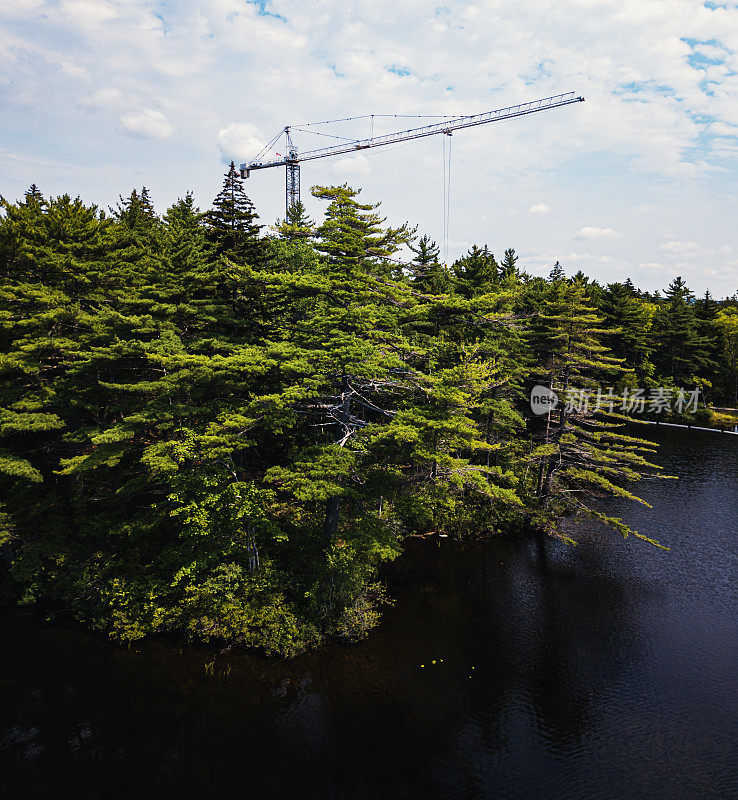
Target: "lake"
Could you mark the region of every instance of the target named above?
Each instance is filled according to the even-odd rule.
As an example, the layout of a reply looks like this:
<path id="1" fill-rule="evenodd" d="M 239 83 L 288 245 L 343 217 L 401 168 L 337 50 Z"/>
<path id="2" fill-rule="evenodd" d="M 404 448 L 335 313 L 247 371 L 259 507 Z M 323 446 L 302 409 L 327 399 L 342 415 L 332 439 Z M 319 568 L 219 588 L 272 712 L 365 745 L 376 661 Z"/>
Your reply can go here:
<path id="1" fill-rule="evenodd" d="M 72 624 L 43 624 L 31 614 L 15 611 L 0 616 L 0 796 L 11 798 L 165 797 L 314 798 L 567 798 L 726 799 L 738 795 L 738 437 L 687 430 L 638 428 L 662 444 L 658 460 L 681 480 L 646 483 L 640 491 L 654 509 L 617 501 L 607 502 L 608 512 L 621 512 L 634 528 L 672 547 L 667 553 L 635 539 L 625 541 L 591 523 L 566 528 L 580 542 L 575 548 L 551 539 L 500 537 L 463 547 L 449 540 L 411 542 L 404 557 L 388 570 L 387 581 L 396 602 L 367 641 L 351 646 L 336 645 L 287 661 L 156 640 L 122 650 Z"/>

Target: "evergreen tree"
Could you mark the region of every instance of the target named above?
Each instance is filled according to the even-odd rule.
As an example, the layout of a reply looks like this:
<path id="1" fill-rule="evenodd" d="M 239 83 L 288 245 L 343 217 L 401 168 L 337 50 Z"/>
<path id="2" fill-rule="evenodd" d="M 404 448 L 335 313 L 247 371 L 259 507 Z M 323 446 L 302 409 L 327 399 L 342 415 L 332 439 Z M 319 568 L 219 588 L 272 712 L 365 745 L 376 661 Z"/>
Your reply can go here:
<path id="1" fill-rule="evenodd" d="M 724 351 L 721 325 L 717 321 L 719 306 L 707 289 L 703 297 L 695 301 L 693 305 L 697 326 L 697 332 L 704 344 L 704 362 L 699 371 L 702 378 L 709 382 L 710 390 L 718 384 L 724 371 L 724 365 L 723 361 Z M 703 383 L 703 393 L 707 396 L 707 383 Z"/>
<path id="2" fill-rule="evenodd" d="M 516 265 L 519 259 L 514 249 L 510 248 L 505 250 L 504 257 L 500 265 L 500 274 L 501 278 L 514 279 L 518 278 L 518 271 Z"/>
<path id="3" fill-rule="evenodd" d="M 290 206 L 286 214 L 284 221 L 278 220 L 275 226 L 275 229 L 281 237 L 289 241 L 307 241 L 315 235 L 315 222 L 308 216 L 304 206 L 300 200 Z"/>
<path id="4" fill-rule="evenodd" d="M 179 198 L 166 212 L 163 219 L 164 223 L 172 230 L 177 229 L 182 230 L 186 230 L 193 233 L 203 230 L 203 225 L 204 215 L 195 204 L 194 195 L 189 190 L 183 198 Z"/>
<path id="5" fill-rule="evenodd" d="M 355 199 L 361 192 L 344 185 L 337 187 L 314 187 L 312 191 L 314 198 L 329 201 L 323 224 L 319 228 L 316 249 L 324 254 L 333 270 L 346 276 L 371 272 L 380 275 L 399 277 L 402 272 L 392 259 L 402 246 L 409 245 L 415 232 L 406 226 L 382 228 L 386 220 L 375 212 L 380 204 L 361 204 Z"/>
<path id="6" fill-rule="evenodd" d="M 655 307 L 641 300 L 624 284 L 616 283 L 609 285 L 603 294 L 602 301 L 600 306 L 608 326 L 613 332 L 605 339 L 615 355 L 623 359 L 626 367 L 636 370 L 640 379 L 650 377 L 653 369 L 648 359 L 653 349 L 651 328 Z"/>
<path id="7" fill-rule="evenodd" d="M 124 227 L 133 232 L 148 232 L 156 225 L 158 220 L 149 195 L 148 188 L 143 186 L 140 195 L 134 187 L 128 198 L 119 197 L 119 202 L 113 212 L 113 217 Z"/>
<path id="8" fill-rule="evenodd" d="M 638 293 L 630 277 L 628 277 L 623 284 L 624 289 L 630 294 L 634 296 L 638 294 Z"/>
<path id="9" fill-rule="evenodd" d="M 34 204 L 40 208 L 46 203 L 42 193 L 34 182 L 25 193 L 25 201 L 26 205 Z"/>
<path id="10" fill-rule="evenodd" d="M 349 489 L 354 439 L 367 424 L 364 412 L 372 408 L 379 417 L 391 415 L 384 405 L 384 397 L 403 390 L 402 373 L 408 371 L 401 355 L 405 346 L 391 305 L 394 289 L 384 281 L 397 271 L 384 260 L 408 242 L 411 234 L 406 228 L 382 228 L 383 220 L 375 212 L 379 204 L 361 204 L 354 199 L 359 193 L 345 185 L 340 187 L 316 187 L 313 191 L 315 198 L 329 200 L 324 222 L 318 230 L 317 250 L 326 255 L 325 278 L 329 281 L 320 313 L 311 312 L 310 324 L 294 340 L 310 353 L 315 372 L 313 391 L 318 393 L 314 401 L 306 402 L 303 412 L 332 434 L 311 457 L 332 480 L 325 488 L 325 515 L 322 528 L 327 546 L 333 547 L 339 523 L 343 496 Z M 302 472 L 290 474 L 291 485 L 302 486 Z M 283 481 L 288 472 L 280 472 Z"/>
<path id="11" fill-rule="evenodd" d="M 208 240 L 215 258 L 224 256 L 232 261 L 257 267 L 263 262 L 264 250 L 259 234 L 262 226 L 256 222 L 259 218 L 251 201 L 245 193 L 242 182 L 233 160 L 225 176 L 222 189 L 213 202 L 213 207 L 205 216 Z"/>
<path id="12" fill-rule="evenodd" d="M 466 255 L 456 261 L 452 267 L 455 278 L 456 291 L 463 296 L 469 298 L 483 294 L 492 290 L 499 276 L 499 268 L 493 254 L 488 249 L 486 244 L 482 249 L 474 245 L 469 250 Z"/>
<path id="13" fill-rule="evenodd" d="M 617 424 L 613 421 L 616 398 L 606 402 L 603 408 L 591 408 L 587 402 L 576 403 L 577 392 L 601 389 L 609 384 L 620 369 L 618 360 L 610 355 L 602 340 L 613 332 L 603 326 L 603 320 L 586 301 L 586 287 L 582 282 L 557 280 L 552 285 L 544 310 L 535 320 L 531 335 L 532 344 L 538 357 L 540 374 L 548 388 L 558 391 L 559 408 L 534 421 L 533 435 L 538 444 L 531 452 L 530 463 L 539 467 L 533 474 L 530 488 L 540 524 L 551 525 L 562 512 L 583 513 L 610 524 L 626 536 L 632 532 L 621 520 L 607 516 L 590 505 L 591 500 L 601 496 L 613 495 L 640 500 L 624 486 L 647 475 L 657 475 L 658 468 L 646 460 L 643 453 L 649 451 L 649 443 L 616 432 Z"/>
<path id="14" fill-rule="evenodd" d="M 179 198 L 166 212 L 163 219 L 165 225 L 167 237 L 167 251 L 175 271 L 180 272 L 192 263 L 201 261 L 206 251 L 206 240 L 204 222 L 204 215 L 195 204 L 194 198 L 191 192 L 187 192 L 184 198 Z"/>
<path id="15" fill-rule="evenodd" d="M 411 244 L 410 248 L 415 255 L 412 261 L 412 285 L 422 292 L 435 295 L 447 293 L 450 288 L 450 276 L 446 267 L 440 264 L 439 257 L 440 249 L 436 242 L 431 240 L 429 236 L 424 235 L 418 240 L 417 247 Z"/>
<path id="16" fill-rule="evenodd" d="M 560 261 L 556 261 L 548 277 L 548 281 L 551 283 L 557 283 L 565 280 L 566 276 L 564 271 L 559 262 Z"/>
<path id="17" fill-rule="evenodd" d="M 734 407 L 738 407 L 738 307 L 728 307 L 718 313 L 716 320 L 722 332 L 722 341 L 725 357 L 727 397 Z"/>
<path id="18" fill-rule="evenodd" d="M 664 375 L 669 376 L 678 386 L 694 386 L 696 373 L 707 364 L 707 340 L 700 334 L 693 304 L 693 295 L 681 277 L 676 277 L 671 283 L 665 293 L 665 301 L 660 304 L 654 320 L 657 346 L 654 356 L 654 361 Z"/>
<path id="19" fill-rule="evenodd" d="M 688 287 L 686 283 L 681 276 L 677 276 L 669 285 L 665 291 L 665 298 L 670 301 L 681 299 L 688 303 L 692 303 L 694 300 L 694 294 Z"/>

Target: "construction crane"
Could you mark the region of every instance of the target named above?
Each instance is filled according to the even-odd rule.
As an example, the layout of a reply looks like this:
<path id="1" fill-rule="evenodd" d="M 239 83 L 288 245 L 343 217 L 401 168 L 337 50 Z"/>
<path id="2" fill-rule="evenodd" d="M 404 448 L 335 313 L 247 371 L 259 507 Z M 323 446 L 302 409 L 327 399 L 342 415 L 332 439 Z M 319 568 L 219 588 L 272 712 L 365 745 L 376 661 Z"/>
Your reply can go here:
<path id="1" fill-rule="evenodd" d="M 583 97 L 570 92 L 475 115 L 449 118 L 441 122 L 421 127 L 365 139 L 347 140 L 343 143 L 299 153 L 293 141 L 291 131 L 307 126 L 285 126 L 252 161 L 240 165 L 241 178 L 249 178 L 251 171 L 286 166 L 286 211 L 300 200 L 300 162 L 334 156 L 397 143 L 439 134 L 451 135 L 453 131 L 544 111 L 584 101 Z M 285 155 L 269 161 L 259 161 L 261 157 L 272 148 L 283 134 L 285 138 Z M 374 115 L 369 115 L 372 119 L 372 135 Z"/>

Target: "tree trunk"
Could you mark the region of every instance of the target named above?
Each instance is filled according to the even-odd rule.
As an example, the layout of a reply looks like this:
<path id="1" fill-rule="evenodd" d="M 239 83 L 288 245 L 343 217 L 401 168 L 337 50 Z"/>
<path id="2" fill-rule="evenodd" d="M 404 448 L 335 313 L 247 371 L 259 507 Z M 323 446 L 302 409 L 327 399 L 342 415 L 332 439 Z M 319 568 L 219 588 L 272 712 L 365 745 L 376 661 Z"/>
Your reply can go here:
<path id="1" fill-rule="evenodd" d="M 260 563 L 259 554 L 254 535 L 254 529 L 252 523 L 248 523 L 247 528 L 247 551 L 249 555 L 249 569 L 252 574 L 259 569 Z"/>

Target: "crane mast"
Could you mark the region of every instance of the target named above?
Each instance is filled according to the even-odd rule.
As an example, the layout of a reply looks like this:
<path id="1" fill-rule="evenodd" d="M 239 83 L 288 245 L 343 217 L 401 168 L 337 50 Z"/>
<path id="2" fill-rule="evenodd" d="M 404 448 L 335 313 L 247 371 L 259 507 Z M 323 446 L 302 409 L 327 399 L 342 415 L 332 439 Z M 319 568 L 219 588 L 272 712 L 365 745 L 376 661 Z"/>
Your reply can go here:
<path id="1" fill-rule="evenodd" d="M 359 139 L 340 144 L 299 153 L 292 140 L 291 127 L 287 125 L 275 139 L 284 133 L 286 137 L 286 156 L 263 162 L 256 159 L 240 165 L 241 178 L 248 178 L 253 170 L 286 166 L 286 210 L 300 200 L 300 162 L 334 156 L 440 134 L 450 135 L 453 131 L 532 114 L 584 101 L 584 97 L 576 96 L 575 91 L 474 115 L 452 118 L 442 122 L 365 139 Z"/>

